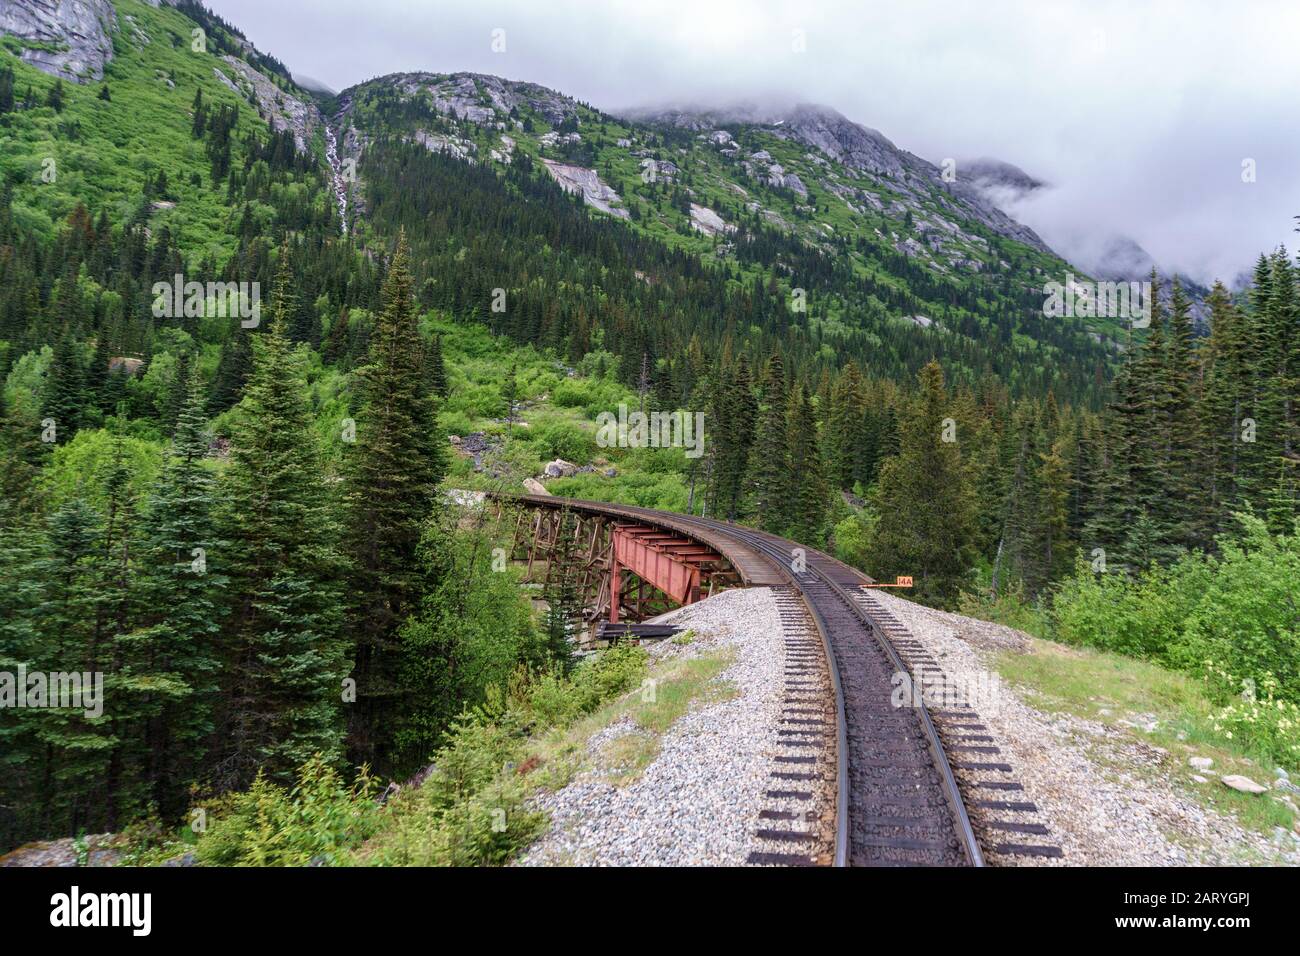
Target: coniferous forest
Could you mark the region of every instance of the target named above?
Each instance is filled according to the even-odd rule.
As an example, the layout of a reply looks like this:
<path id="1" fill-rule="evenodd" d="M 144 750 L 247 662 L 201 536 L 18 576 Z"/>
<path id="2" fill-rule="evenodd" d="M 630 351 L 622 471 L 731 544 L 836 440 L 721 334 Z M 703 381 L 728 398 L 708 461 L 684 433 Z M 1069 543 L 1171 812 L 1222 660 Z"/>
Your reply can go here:
<path id="1" fill-rule="evenodd" d="M 80 83 L 38 71 L 7 41 L 0 55 L 0 671 L 103 673 L 103 712 L 17 706 L 0 712 L 0 852 L 40 838 L 129 831 L 146 863 L 197 845 L 201 863 L 506 862 L 539 826 L 518 776 L 496 774 L 535 727 L 569 723 L 642 681 L 638 649 L 617 648 L 595 663 L 574 660 L 572 582 L 555 582 L 539 615 L 513 573 L 494 573 L 501 528 L 461 512 L 449 489 L 517 491 L 552 458 L 588 467 L 546 484 L 553 494 L 618 501 L 738 521 L 832 553 L 883 581 L 910 575 L 912 600 L 1156 662 L 1209 683 L 1225 727 L 1252 727 L 1255 752 L 1298 766 L 1300 532 L 1300 267 L 1288 249 L 1263 250 L 1247 286 L 1210 288 L 1201 321 L 1181 278 L 1156 276 L 1149 326 L 1090 329 L 1043 315 L 1041 284 L 1059 258 L 979 224 L 968 225 L 990 264 L 967 274 L 933 268 L 874 237 L 915 223 L 865 204 L 861 228 L 817 242 L 735 202 L 732 231 L 705 237 L 688 223 L 716 157 L 679 128 L 617 120 L 584 105 L 558 118 L 524 105 L 513 114 L 514 161 L 471 161 L 410 136 L 411 128 L 470 143 L 470 123 L 379 79 L 340 96 L 310 94 L 201 5 L 122 3 L 152 39 L 139 47 L 122 31 L 102 79 Z M 223 58 L 260 72 L 261 82 L 332 117 L 346 114 L 363 144 L 344 216 L 321 125 L 302 132 L 271 121 L 266 98 L 212 74 Z M 594 417 L 619 406 L 705 413 L 705 455 L 597 448 Z M 196 308 L 159 309 L 155 285 L 173 278 L 259 287 L 261 316 L 251 327 L 201 295 Z M 629 216 L 599 215 L 547 172 L 560 159 L 597 170 L 622 190 Z M 425 803 L 401 821 L 381 819 L 378 794 L 433 765 L 441 769 Z M 645 181 L 608 158 L 628 136 L 678 169 L 677 179 Z M 804 197 L 781 185 L 774 194 L 792 222 L 843 204 L 820 184 Z M 293 812 L 347 815 L 345 836 L 307 837 L 294 830 Z M 1234 696 L 1241 680 L 1254 681 L 1272 716 L 1245 711 Z M 486 435 L 486 465 L 457 448 L 470 434 Z M 546 132 L 580 135 L 581 145 L 538 144 Z M 212 39 L 201 56 L 189 49 L 195 25 Z"/>

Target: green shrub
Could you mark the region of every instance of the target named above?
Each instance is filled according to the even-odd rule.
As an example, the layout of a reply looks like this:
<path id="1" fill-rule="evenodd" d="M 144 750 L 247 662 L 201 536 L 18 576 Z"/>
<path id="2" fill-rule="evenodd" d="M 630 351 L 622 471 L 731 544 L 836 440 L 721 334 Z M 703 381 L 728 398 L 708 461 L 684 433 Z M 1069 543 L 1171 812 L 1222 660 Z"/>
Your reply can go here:
<path id="1" fill-rule="evenodd" d="M 1099 574 L 1093 571 L 1085 558 L 1079 557 L 1073 577 L 1063 582 L 1053 602 L 1052 621 L 1058 638 L 1069 643 L 1084 644 L 1137 657 L 1168 662 L 1171 647 L 1180 634 L 1188 618 L 1201 601 L 1206 588 L 1215 577 L 1214 562 L 1198 554 L 1186 556 L 1169 569 L 1154 568 L 1131 578 L 1114 570 Z"/>
<path id="2" fill-rule="evenodd" d="M 1047 612 L 1041 602 L 1026 599 L 1023 583 L 1018 580 L 1003 583 L 995 597 L 991 591 L 991 573 L 983 572 L 981 580 L 973 591 L 961 593 L 959 600 L 959 613 L 972 617 L 1005 625 L 1040 638 L 1046 636 L 1050 627 Z"/>
<path id="3" fill-rule="evenodd" d="M 617 645 L 578 666 L 571 679 L 572 689 L 582 713 L 588 713 L 605 700 L 625 692 L 639 685 L 646 666 L 647 656 L 643 648 L 627 645 Z"/>
<path id="4" fill-rule="evenodd" d="M 330 864 L 338 861 L 342 853 L 366 840 L 378 825 L 380 809 L 374 798 L 375 782 L 364 770 L 350 788 L 343 783 L 337 771 L 318 754 L 300 768 L 296 785 L 288 791 L 269 782 L 260 774 L 248 791 L 223 796 L 207 809 L 207 829 L 200 835 L 195 851 L 199 864 L 221 866 L 300 866 L 312 863 Z"/>
<path id="5" fill-rule="evenodd" d="M 835 524 L 833 530 L 833 549 L 835 557 L 852 566 L 868 572 L 868 546 L 875 519 L 874 513 L 864 509 L 846 516 Z"/>
<path id="6" fill-rule="evenodd" d="M 1300 704 L 1300 536 L 1270 535 L 1261 519 L 1241 514 L 1243 533 L 1239 539 L 1223 539 L 1216 572 L 1204 581 L 1196 607 L 1189 614 L 1171 655 L 1177 666 L 1198 673 L 1206 673 L 1207 661 L 1225 662 L 1234 674 L 1262 685 L 1267 676 L 1274 682 L 1278 698 Z"/>
<path id="7" fill-rule="evenodd" d="M 1265 673 L 1257 686 L 1253 679 L 1238 680 L 1231 672 L 1212 661 L 1206 661 L 1205 665 L 1207 681 L 1216 695 L 1230 695 L 1230 689 L 1244 687 L 1241 693 L 1211 715 L 1214 730 L 1242 749 L 1265 760 L 1292 768 L 1300 767 L 1300 704 L 1278 697 L 1279 684 L 1271 674 Z"/>
<path id="8" fill-rule="evenodd" d="M 576 424 L 556 421 L 550 421 L 528 430 L 528 438 L 538 452 L 547 460 L 559 458 L 582 466 L 590 463 L 596 448 L 594 435 Z"/>
<path id="9" fill-rule="evenodd" d="M 517 670 L 505 692 L 495 690 L 483 706 L 464 712 L 454 724 L 447 742 L 433 757 L 434 769 L 420 788 L 403 793 L 392 804 L 375 839 L 353 856 L 354 861 L 374 865 L 468 866 L 501 864 L 537 837 L 545 826 L 546 816 L 527 803 L 532 787 L 519 768 L 530 747 L 530 735 L 566 726 L 609 699 L 639 686 L 648 656 L 640 647 L 617 646 L 581 663 L 568 680 L 556 674 L 535 675 Z"/>

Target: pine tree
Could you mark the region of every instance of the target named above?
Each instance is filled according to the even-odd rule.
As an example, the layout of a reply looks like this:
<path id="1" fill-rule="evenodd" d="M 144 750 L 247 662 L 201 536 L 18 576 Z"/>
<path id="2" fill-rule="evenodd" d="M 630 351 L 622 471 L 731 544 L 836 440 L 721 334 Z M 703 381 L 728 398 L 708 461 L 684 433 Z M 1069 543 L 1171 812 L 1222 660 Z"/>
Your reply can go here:
<path id="1" fill-rule="evenodd" d="M 753 511 L 757 525 L 770 533 L 780 533 L 786 528 L 790 515 L 791 481 L 785 375 L 783 363 L 779 355 L 773 354 L 768 362 L 763 383 L 763 397 L 759 412 L 755 442 L 756 458 L 752 471 Z"/>
<path id="2" fill-rule="evenodd" d="M 1253 391 L 1252 382 L 1253 370 L 1247 365 L 1244 318 L 1221 283 L 1216 282 L 1209 297 L 1210 331 L 1203 364 L 1204 386 L 1197 410 L 1200 456 L 1196 467 L 1204 482 L 1204 491 L 1194 499 L 1201 505 L 1198 521 L 1202 547 L 1218 536 L 1230 529 L 1232 509 L 1240 507 L 1242 495 L 1243 436 L 1250 434 L 1243 424 Z"/>
<path id="3" fill-rule="evenodd" d="M 220 611 L 226 577 L 221 573 L 226 545 L 215 538 L 214 514 L 216 509 L 215 481 L 203 463 L 208 451 L 204 391 L 197 370 L 183 383 L 189 395 L 179 412 L 172 449 L 148 505 L 141 527 L 141 616 L 135 639 L 145 647 L 150 667 L 160 675 L 150 694 L 150 707 L 145 729 L 146 777 L 152 802 L 166 817 L 184 810 L 187 785 L 200 779 L 211 734 L 221 660 L 217 652 L 221 630 Z"/>
<path id="4" fill-rule="evenodd" d="M 807 388 L 802 388 L 790 413 L 789 430 L 791 497 L 788 533 L 793 540 L 816 547 L 823 546 L 828 506 L 828 493 L 817 435 L 817 428 L 814 409 Z"/>
<path id="5" fill-rule="evenodd" d="M 255 336 L 249 331 L 240 328 L 233 330 L 223 345 L 212 388 L 209 410 L 212 414 L 218 414 L 234 406 L 241 398 L 253 366 L 253 344 Z"/>
<path id="6" fill-rule="evenodd" d="M 79 347 L 66 328 L 57 342 L 47 376 L 41 417 L 54 420 L 58 442 L 65 443 L 73 437 L 80 425 L 85 404 L 84 374 Z"/>
<path id="7" fill-rule="evenodd" d="M 1189 301 L 1179 280 L 1176 276 L 1172 284 L 1169 319 L 1169 335 L 1165 361 L 1163 386 L 1166 394 L 1167 447 L 1161 471 L 1163 514 L 1167 528 L 1166 537 L 1171 549 L 1189 550 L 1202 541 L 1197 501 L 1203 488 L 1202 479 L 1194 472 L 1199 449 L 1199 432 L 1195 403 L 1199 396 L 1199 371 Z"/>
<path id="8" fill-rule="evenodd" d="M 355 445 L 349 449 L 345 498 L 348 510 L 346 548 L 356 572 L 355 601 L 349 615 L 349 629 L 356 646 L 355 670 L 358 698 L 349 723 L 349 747 L 356 762 L 367 761 L 384 773 L 392 770 L 383 729 L 408 696 L 421 693 L 423 688 L 402 686 L 399 680 L 401 650 L 398 629 L 420 597 L 415 556 L 423 529 L 437 503 L 437 485 L 446 470 L 445 454 L 438 435 L 434 404 L 424 384 L 424 362 L 404 238 L 399 238 L 383 291 L 384 306 L 375 323 L 371 341 L 371 363 L 357 371 L 365 403 L 359 419 Z"/>
<path id="9" fill-rule="evenodd" d="M 573 664 L 574 639 L 581 626 L 581 607 L 576 578 L 580 571 L 574 560 L 576 523 L 571 512 L 566 509 L 560 514 L 560 529 L 554 554 L 548 564 L 543 596 L 547 609 L 543 622 L 547 651 L 553 663 L 564 673 L 568 673 Z"/>
<path id="10" fill-rule="evenodd" d="M 855 363 L 849 362 L 840 375 L 831 394 L 827 431 L 831 479 L 838 488 L 851 490 L 864 474 L 865 445 L 867 424 L 861 376 Z"/>
<path id="11" fill-rule="evenodd" d="M 876 497 L 879 518 L 869 546 L 872 573 L 886 579 L 899 574 L 913 577 L 916 597 L 932 603 L 952 603 L 971 566 L 975 525 L 974 502 L 958 441 L 947 441 L 948 400 L 940 366 L 932 361 L 919 372 L 920 392 L 901 427 L 901 453 L 882 464 Z"/>
<path id="12" fill-rule="evenodd" d="M 742 354 L 731 369 L 719 370 L 712 379 L 710 386 L 711 451 L 709 461 L 710 500 L 714 514 L 733 520 L 738 516 L 753 443 L 757 405 L 754 398 L 748 363 Z"/>
<path id="13" fill-rule="evenodd" d="M 425 359 L 425 374 L 426 386 L 430 393 L 439 398 L 446 398 L 449 393 L 448 377 L 442 350 L 441 335 L 434 335 L 428 347 Z"/>
<path id="14" fill-rule="evenodd" d="M 349 310 L 344 307 L 340 312 L 326 336 L 322 346 L 322 361 L 339 366 L 347 353 L 350 322 Z"/>
<path id="15" fill-rule="evenodd" d="M 0 115 L 10 112 L 14 109 L 14 95 L 13 72 L 11 67 L 0 68 Z"/>
<path id="16" fill-rule="evenodd" d="M 30 420 L 17 409 L 10 408 L 0 418 L 0 525 L 13 516 L 29 513 L 39 505 L 36 481 L 45 462 L 48 444 L 41 441 L 41 429 L 37 422 Z"/>
<path id="17" fill-rule="evenodd" d="M 1049 583 L 1067 572 L 1072 564 L 1073 556 L 1070 546 L 1068 509 L 1070 492 L 1069 471 L 1064 449 L 1065 440 L 1045 428 L 1041 435 L 1038 464 L 1036 513 L 1038 518 L 1037 538 L 1038 552 L 1037 574 L 1028 582 L 1035 594 L 1039 592 Z"/>
<path id="18" fill-rule="evenodd" d="M 223 631 L 222 706 L 218 717 L 212 777 L 217 788 L 245 787 L 262 767 L 274 779 L 283 779 L 315 752 L 333 760 L 341 755 L 343 736 L 341 704 L 349 647 L 340 627 L 344 562 L 337 548 L 339 533 L 321 477 L 302 365 L 286 334 L 292 277 L 282 269 L 272 294 L 270 331 L 254 338 L 254 366 L 232 429 L 230 465 L 219 490 L 218 537 L 228 542 L 218 562 L 230 579 L 230 599 Z"/>
<path id="19" fill-rule="evenodd" d="M 13 580 L 20 595 L 16 614 L 3 618 L 7 657 L 26 663 L 30 672 L 106 672 L 108 655 L 96 627 L 104 567 L 104 524 L 102 516 L 81 498 L 68 499 L 44 521 L 44 533 L 35 540 L 28 536 L 21 551 L 26 553 Z M 28 745 L 17 786 L 30 786 L 38 801 L 27 816 L 28 825 L 38 833 L 69 834 L 104 823 L 104 794 L 102 790 L 107 750 L 115 744 L 101 724 L 91 725 L 83 711 L 42 708 L 13 711 L 10 727 L 15 736 Z"/>
<path id="20" fill-rule="evenodd" d="M 507 436 L 512 435 L 519 396 L 519 389 L 517 371 L 517 363 L 513 360 L 501 391 L 502 397 L 506 404 Z"/>
<path id="21" fill-rule="evenodd" d="M 193 117 L 191 132 L 194 138 L 199 138 L 204 134 L 206 127 L 207 110 L 203 98 L 202 89 L 200 86 L 196 91 L 195 98 L 192 105 Z"/>

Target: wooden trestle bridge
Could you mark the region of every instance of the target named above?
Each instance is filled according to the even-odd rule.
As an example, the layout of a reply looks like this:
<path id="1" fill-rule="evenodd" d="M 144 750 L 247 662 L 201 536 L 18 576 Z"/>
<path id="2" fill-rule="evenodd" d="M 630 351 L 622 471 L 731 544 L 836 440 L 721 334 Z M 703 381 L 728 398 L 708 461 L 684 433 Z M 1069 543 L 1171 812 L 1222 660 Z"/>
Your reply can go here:
<path id="1" fill-rule="evenodd" d="M 699 520 L 634 507 L 539 495 L 508 496 L 493 496 L 499 519 L 511 508 L 518 509 L 510 547 L 510 559 L 527 565 L 526 582 L 550 584 L 566 563 L 586 619 L 593 627 L 599 622 L 641 621 L 731 587 L 782 584 L 785 577 L 773 571 L 770 561 L 727 535 L 699 524 Z"/>

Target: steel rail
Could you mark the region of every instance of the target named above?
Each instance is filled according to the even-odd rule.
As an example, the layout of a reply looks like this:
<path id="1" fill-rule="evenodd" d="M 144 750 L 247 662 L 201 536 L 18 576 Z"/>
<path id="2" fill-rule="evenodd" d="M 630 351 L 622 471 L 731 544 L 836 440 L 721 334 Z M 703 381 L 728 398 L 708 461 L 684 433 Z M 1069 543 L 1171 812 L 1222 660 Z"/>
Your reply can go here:
<path id="1" fill-rule="evenodd" d="M 729 533 L 786 565 L 807 606 L 816 618 L 828 658 L 834 665 L 831 669 L 836 692 L 839 789 L 837 805 L 837 866 L 843 852 L 847 856 L 847 812 L 838 812 L 847 802 L 846 734 L 843 693 L 836 659 L 823 616 L 815 601 L 804 589 L 799 579 L 800 573 L 813 575 L 845 604 L 883 649 L 897 673 L 909 673 L 903 661 L 884 633 L 846 589 L 823 571 L 809 563 L 803 572 L 795 571 L 792 563 L 793 555 L 780 550 L 794 543 L 752 529 L 740 528 L 707 519 L 697 519 L 723 533 Z M 923 700 L 916 700 L 915 705 L 932 759 L 941 777 L 944 792 L 963 851 L 971 866 L 980 867 L 984 865 L 983 855 L 958 785 L 940 738 Z"/>

